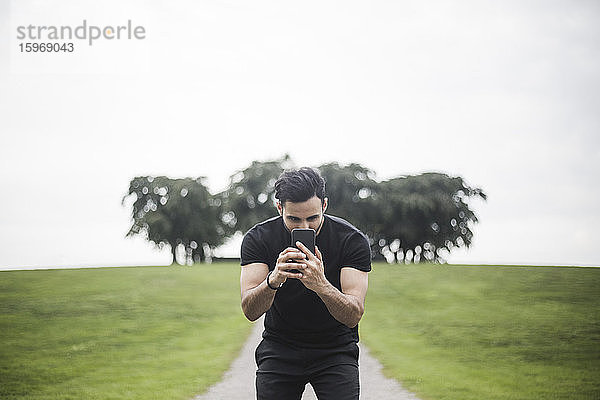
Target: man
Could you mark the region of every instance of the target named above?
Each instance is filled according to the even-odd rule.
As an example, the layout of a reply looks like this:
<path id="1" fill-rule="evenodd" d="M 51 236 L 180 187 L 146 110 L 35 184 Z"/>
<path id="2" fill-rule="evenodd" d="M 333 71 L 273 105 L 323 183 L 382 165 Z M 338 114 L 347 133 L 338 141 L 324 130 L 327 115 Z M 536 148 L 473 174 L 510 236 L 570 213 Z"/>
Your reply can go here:
<path id="1" fill-rule="evenodd" d="M 368 273 L 371 269 L 371 255 L 368 240 L 360 231 L 343 219 L 324 214 L 329 200 L 325 196 L 325 181 L 315 170 L 308 168 L 283 172 L 275 185 L 275 195 L 279 216 L 257 224 L 244 235 L 241 251 L 241 300 L 243 312 L 253 322 L 266 312 L 262 341 L 255 352 L 257 366 L 256 381 L 257 399 L 262 400 L 300 399 L 307 383 L 311 383 L 320 400 L 359 399 L 358 346 L 358 324 L 364 312 L 364 303 L 368 285 Z M 291 231 L 296 228 L 311 228 L 317 232 L 315 255 L 300 242 L 295 243 L 296 248 L 291 246 Z"/>

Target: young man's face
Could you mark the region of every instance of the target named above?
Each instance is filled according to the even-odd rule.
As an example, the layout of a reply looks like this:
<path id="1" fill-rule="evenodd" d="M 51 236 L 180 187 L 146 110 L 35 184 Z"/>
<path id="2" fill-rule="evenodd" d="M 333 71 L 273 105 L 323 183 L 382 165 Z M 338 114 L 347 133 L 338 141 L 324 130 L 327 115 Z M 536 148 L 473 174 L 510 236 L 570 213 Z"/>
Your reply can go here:
<path id="1" fill-rule="evenodd" d="M 294 203 L 295 202 L 286 201 L 284 205 L 277 203 L 277 208 L 284 221 L 285 225 L 290 231 L 297 228 L 312 229 L 318 234 L 322 225 L 323 215 L 327 207 L 327 198 L 323 199 L 323 204 L 317 196 L 313 196 L 313 197 L 304 202 Z"/>

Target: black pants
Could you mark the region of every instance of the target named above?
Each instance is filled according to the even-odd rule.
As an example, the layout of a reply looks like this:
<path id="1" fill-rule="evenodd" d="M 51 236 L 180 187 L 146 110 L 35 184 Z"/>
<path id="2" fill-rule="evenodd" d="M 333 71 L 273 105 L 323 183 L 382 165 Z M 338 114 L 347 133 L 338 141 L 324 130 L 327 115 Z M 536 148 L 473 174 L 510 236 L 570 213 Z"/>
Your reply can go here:
<path id="1" fill-rule="evenodd" d="M 307 383 L 311 383 L 319 400 L 359 400 L 359 391 L 358 346 L 354 343 L 331 349 L 309 349 L 290 346 L 269 340 L 263 339 L 256 350 L 255 356 L 258 369 L 256 373 L 256 391 L 258 400 L 300 400 Z"/>

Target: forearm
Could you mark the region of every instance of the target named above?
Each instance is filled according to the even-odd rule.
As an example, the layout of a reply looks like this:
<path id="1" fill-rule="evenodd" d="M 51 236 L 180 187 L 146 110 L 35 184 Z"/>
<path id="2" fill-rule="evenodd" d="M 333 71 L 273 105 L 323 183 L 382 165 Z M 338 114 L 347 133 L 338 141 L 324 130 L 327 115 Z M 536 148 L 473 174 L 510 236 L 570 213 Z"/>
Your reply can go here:
<path id="1" fill-rule="evenodd" d="M 251 321 L 255 321 L 267 311 L 271 306 L 275 297 L 276 291 L 268 287 L 265 279 L 264 281 L 254 288 L 248 290 L 242 294 L 241 305 L 245 316 Z"/>
<path id="2" fill-rule="evenodd" d="M 322 299 L 330 313 L 336 320 L 351 328 L 355 327 L 361 319 L 364 312 L 364 304 L 356 297 L 348 294 L 344 294 L 328 282 L 316 293 Z"/>

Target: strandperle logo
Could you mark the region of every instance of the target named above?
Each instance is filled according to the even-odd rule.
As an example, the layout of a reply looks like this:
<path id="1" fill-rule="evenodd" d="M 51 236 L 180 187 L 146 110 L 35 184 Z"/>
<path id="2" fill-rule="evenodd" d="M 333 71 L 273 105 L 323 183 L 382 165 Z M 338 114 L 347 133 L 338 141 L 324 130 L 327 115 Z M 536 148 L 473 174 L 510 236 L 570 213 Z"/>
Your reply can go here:
<path id="1" fill-rule="evenodd" d="M 17 26 L 17 40 L 71 40 L 75 39 L 86 40 L 90 46 L 97 40 L 120 40 L 124 39 L 131 40 L 135 39 L 142 40 L 146 38 L 146 29 L 142 26 L 133 26 L 132 21 L 128 20 L 126 25 L 107 25 L 102 27 L 95 25 L 89 25 L 85 18 L 82 24 L 75 27 L 69 26 L 41 26 L 37 25 Z"/>

